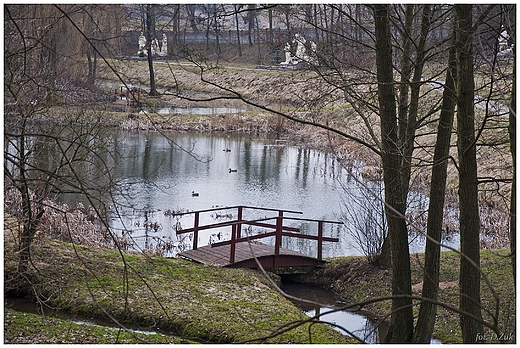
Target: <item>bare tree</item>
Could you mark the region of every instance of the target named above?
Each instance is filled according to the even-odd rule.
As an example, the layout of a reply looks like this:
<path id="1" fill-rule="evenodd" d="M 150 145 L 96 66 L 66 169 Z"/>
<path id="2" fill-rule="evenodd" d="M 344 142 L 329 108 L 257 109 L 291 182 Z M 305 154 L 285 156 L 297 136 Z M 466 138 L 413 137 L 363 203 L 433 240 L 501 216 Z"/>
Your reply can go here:
<path id="1" fill-rule="evenodd" d="M 392 267 L 394 271 L 392 279 L 392 295 L 411 295 L 411 273 L 406 222 L 404 218 L 406 206 L 401 178 L 401 165 L 402 159 L 398 144 L 397 114 L 396 114 L 393 71 L 392 64 L 392 50 L 390 26 L 390 5 L 374 5 L 374 14 L 376 61 L 378 89 L 379 111 L 381 122 L 381 137 L 383 170 L 385 190 L 386 215 L 388 226 L 388 230 L 392 251 Z M 411 299 L 404 297 L 392 300 L 392 314 L 389 331 L 386 341 L 391 342 L 410 342 L 413 331 L 413 316 Z"/>
<path id="2" fill-rule="evenodd" d="M 383 197 L 383 185 L 381 181 L 374 181 L 366 184 L 367 190 L 362 190 L 358 193 L 353 191 L 346 187 L 343 187 L 344 194 L 342 208 L 342 220 L 353 228 L 349 232 L 358 246 L 363 255 L 367 258 L 368 262 L 374 264 L 379 265 L 383 256 L 383 247 L 388 231 L 386 224 L 384 202 L 381 200 L 373 200 L 373 194 L 377 194 Z"/>
<path id="3" fill-rule="evenodd" d="M 393 285 L 390 342 L 429 342 L 433 328 L 437 295 L 441 225 L 455 96 L 454 91 L 458 92 L 458 168 L 460 172 L 461 230 L 463 239 L 461 263 L 461 322 L 466 341 L 470 342 L 482 328 L 478 290 L 481 285 L 474 280 L 480 277 L 478 254 L 478 169 L 476 162 L 475 118 L 471 39 L 476 26 L 471 23 L 472 9 L 463 5 L 455 6 L 458 20 L 456 34 L 458 51 L 457 60 L 451 51 L 446 71 L 444 61 L 436 62 L 446 74 L 446 82 L 423 81 L 425 63 L 445 48 L 443 40 L 429 44 L 427 39 L 432 32 L 438 8 L 431 5 L 408 5 L 404 7 L 383 5 L 372 6 L 374 16 L 363 21 L 362 11 L 358 5 L 351 14 L 350 7 L 339 5 L 314 5 L 315 12 L 311 17 L 308 7 L 284 5 L 288 29 L 300 10 L 304 10 L 303 18 L 315 25 L 316 36 L 326 38 L 327 48 L 323 50 L 329 69 L 313 67 L 321 80 L 320 91 L 309 88 L 299 95 L 301 108 L 295 113 L 284 113 L 270 109 L 237 91 L 236 86 L 217 85 L 205 73 L 214 71 L 199 63 L 201 80 L 224 91 L 226 96 L 214 98 L 237 98 L 286 118 L 332 132 L 358 144 L 382 160 L 384 173 L 386 218 L 392 251 Z M 103 141 L 102 136 L 86 125 L 103 125 L 99 119 L 76 119 L 83 127 L 81 132 L 65 132 L 57 136 L 34 130 L 34 119 L 61 96 L 59 77 L 64 77 L 68 65 L 61 57 L 56 38 L 60 12 L 45 7 L 46 21 L 32 28 L 31 35 L 24 35 L 12 14 L 20 8 L 10 4 L 7 8 L 6 60 L 11 68 L 5 75 L 6 96 L 6 115 L 18 117 L 5 134 L 6 179 L 19 193 L 23 200 L 22 209 L 25 235 L 20 254 L 24 261 L 20 263 L 22 271 L 30 258 L 30 243 L 47 207 L 46 199 L 51 194 L 73 189 L 80 192 L 101 188 L 80 177 L 72 163 L 87 158 L 99 168 L 99 172 L 110 172 L 103 165 L 103 158 L 89 148 L 88 135 Z M 427 251 L 423 293 L 417 326 L 413 327 L 410 265 L 408 244 L 407 197 L 412 185 L 412 168 L 420 168 L 423 161 L 432 163 Z M 90 43 L 104 37 L 97 34 L 79 45 L 78 51 L 88 56 L 90 80 L 95 78 L 96 57 L 100 48 Z M 34 161 L 34 151 L 41 151 L 44 141 L 51 142 L 59 149 L 53 158 L 54 167 L 42 167 Z M 444 88 L 439 121 L 436 117 L 438 97 L 431 103 L 420 91 L 432 83 L 442 84 Z M 152 5 L 145 5 L 147 41 L 151 44 L 156 13 Z M 511 153 L 515 155 L 515 100 L 513 89 L 509 118 Z M 348 111 L 321 113 L 315 111 L 340 98 L 348 106 Z M 514 217 L 515 195 L 513 186 L 511 197 L 511 242 L 513 266 L 516 270 L 514 255 L 515 223 Z M 424 144 L 416 133 L 420 130 L 433 134 L 427 126 L 437 123 L 436 141 Z M 96 28 L 86 11 L 77 22 L 83 24 L 82 32 Z M 151 92 L 156 92 L 151 50 L 148 46 Z M 348 56 L 347 49 L 337 50 L 341 47 L 365 47 L 358 57 Z M 348 127 L 355 122 L 365 125 L 366 131 L 358 133 Z M 399 61 L 392 49 L 392 42 L 401 44 Z M 345 31 L 346 23 L 355 23 L 351 33 Z M 394 71 L 400 71 L 401 82 L 395 82 Z M 433 158 L 420 157 L 434 148 Z M 357 74 L 345 73 L 346 68 L 356 68 Z M 372 74 L 374 55 L 377 75 Z M 210 14 L 216 24 L 216 10 Z M 448 11 L 440 11 L 446 19 Z M 306 80 L 311 86 L 313 77 Z M 453 74 L 457 70 L 457 80 Z"/>
<path id="4" fill-rule="evenodd" d="M 188 17 L 188 20 L 190 24 L 191 28 L 193 32 L 198 32 L 199 30 L 199 28 L 197 26 L 197 18 L 195 13 L 197 5 L 193 4 L 185 4 L 186 8 Z"/>
<path id="5" fill-rule="evenodd" d="M 510 143 L 513 165 L 513 172 L 511 193 L 510 216 L 510 248 L 513 272 L 513 276 L 515 277 L 515 287 L 516 285 L 516 54 L 515 52 L 513 66 L 513 80 L 510 106 L 509 119 L 509 129 Z"/>
<path id="6" fill-rule="evenodd" d="M 237 45 L 239 56 L 240 57 L 242 56 L 242 52 L 240 38 L 239 16 L 239 12 L 241 8 L 241 5 L 234 5 L 235 13 L 234 15 L 235 19 L 236 30 L 237 40 Z"/>
<path id="7" fill-rule="evenodd" d="M 474 108 L 473 51 L 472 33 L 473 29 L 473 14 L 471 5 L 455 5 L 456 39 L 457 52 L 456 56 L 457 66 L 457 95 L 458 99 L 457 120 L 457 144 L 459 164 L 459 181 L 461 252 L 462 253 L 460 271 L 460 309 L 478 318 L 482 318 L 480 300 L 480 251 L 479 234 L 480 224 L 478 206 L 477 170 L 475 141 Z M 482 324 L 465 316 L 461 316 L 461 326 L 464 342 L 468 343 L 478 341 L 483 329 Z"/>
<path id="8" fill-rule="evenodd" d="M 5 101 L 6 128 L 4 132 L 4 177 L 6 190 L 16 190 L 20 197 L 20 211 L 12 211 L 24 222 L 19 247 L 19 270 L 21 275 L 25 275 L 31 259 L 31 244 L 46 212 L 49 208 L 48 200 L 57 196 L 64 192 L 74 192 L 84 195 L 99 208 L 99 199 L 93 192 L 108 191 L 113 183 L 110 179 L 110 169 L 103 154 L 96 151 L 106 147 L 108 139 L 102 130 L 105 123 L 101 114 L 90 115 L 78 106 L 72 105 L 66 110 L 68 122 L 64 122 L 63 114 L 56 118 L 56 129 L 50 129 L 45 122 L 40 122 L 41 117 L 50 118 L 49 108 L 64 102 L 93 103 L 98 97 L 105 101 L 103 97 L 75 85 L 70 80 L 66 70 L 61 70 L 60 48 L 54 44 L 47 46 L 47 40 L 55 40 L 56 32 L 62 31 L 62 25 L 68 21 L 55 8 L 47 6 L 42 7 L 43 11 L 54 13 L 53 22 L 46 25 L 46 31 L 35 36 L 36 40 L 22 31 L 26 19 L 46 17 L 32 17 L 29 6 L 6 6 L 7 19 L 5 24 L 8 29 L 5 41 L 6 56 L 5 61 L 10 67 L 6 73 L 5 79 L 6 87 L 4 95 Z M 49 65 L 40 63 L 43 56 L 57 57 L 51 70 L 47 69 Z M 51 148 L 55 150 L 47 154 L 47 161 L 41 161 L 42 153 Z M 88 171 L 94 177 L 88 178 L 84 176 Z M 46 53 L 49 47 L 58 51 Z M 78 97 L 86 94 L 93 97 Z M 92 170 L 85 170 L 89 165 Z"/>
<path id="9" fill-rule="evenodd" d="M 426 243 L 422 295 L 426 298 L 436 301 L 438 297 L 438 293 L 440 262 L 440 250 L 443 224 L 448 162 L 456 100 L 455 87 L 456 67 L 454 42 L 449 50 L 448 66 L 444 88 L 442 105 L 438 127 L 433 160 L 429 201 Z M 436 306 L 434 302 L 423 301 L 421 305 L 413 339 L 414 343 L 430 343 L 433 332 L 436 318 Z"/>
<path id="10" fill-rule="evenodd" d="M 152 45 L 154 40 L 156 40 L 155 25 L 155 4 L 146 4 L 144 9 L 145 19 L 145 26 L 147 54 L 147 58 L 149 71 L 150 83 L 150 88 L 149 95 L 154 96 L 159 94 L 157 91 L 156 86 L 155 75 L 153 63 L 153 56 Z"/>

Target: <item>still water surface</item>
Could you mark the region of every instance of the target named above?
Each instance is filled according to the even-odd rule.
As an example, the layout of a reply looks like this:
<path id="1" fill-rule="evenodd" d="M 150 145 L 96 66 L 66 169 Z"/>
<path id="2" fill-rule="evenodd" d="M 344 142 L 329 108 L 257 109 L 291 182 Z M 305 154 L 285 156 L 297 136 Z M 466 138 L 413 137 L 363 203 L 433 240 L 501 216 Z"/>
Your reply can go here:
<path id="1" fill-rule="evenodd" d="M 330 323 L 333 328 L 345 335 L 354 336 L 366 343 L 378 343 L 383 342 L 387 332 L 388 327 L 385 322 L 380 322 L 368 313 L 354 312 L 334 309 L 340 308 L 346 304 L 342 298 L 336 295 L 331 292 L 316 286 L 305 285 L 285 280 L 282 284 L 282 290 L 293 297 L 315 302 L 312 304 L 293 299 L 289 299 L 308 316 L 313 317 L 320 314 L 319 320 L 325 322 Z"/>
<path id="2" fill-rule="evenodd" d="M 159 243 L 170 245 L 168 257 L 191 246 L 191 235 L 176 235 L 174 226 L 193 227 L 193 214 L 172 218 L 170 211 L 191 211 L 221 207 L 222 210 L 201 214 L 200 224 L 209 224 L 236 217 L 236 210 L 225 210 L 224 207 L 240 205 L 289 210 L 304 213 L 290 216 L 333 221 L 343 221 L 345 224 L 325 224 L 324 236 L 340 238 L 338 243 L 324 242 L 323 257 L 362 255 L 350 232 L 354 228 L 342 213 L 351 195 L 365 196 L 370 200 L 375 200 L 353 177 L 360 177 L 358 168 L 343 169 L 332 155 L 308 148 L 303 144 L 291 144 L 280 139 L 235 134 L 171 132 L 166 137 L 158 133 L 146 132 L 122 132 L 118 137 L 118 146 L 124 157 L 119 166 L 117 175 L 126 184 L 125 197 L 120 197 L 119 202 L 128 206 L 117 211 L 122 219 L 113 217 L 112 226 L 134 240 L 139 248 L 153 247 Z M 316 257 L 316 241 L 284 237 L 283 246 Z M 198 246 L 202 246 L 214 241 L 229 239 L 230 229 L 204 231 L 199 234 Z M 317 225 L 311 223 L 292 223 L 304 233 L 317 235 Z M 411 251 L 422 251 L 424 247 L 424 237 L 410 237 Z M 244 218 L 251 219 L 276 215 L 268 212 L 255 213 L 247 209 Z M 424 210 L 428 201 L 423 196 L 418 202 Z M 363 208 L 357 205 L 349 208 L 359 211 L 361 217 L 364 213 Z M 456 237 L 450 244 L 456 246 Z M 194 197 L 191 192 L 195 192 L 199 195 Z"/>

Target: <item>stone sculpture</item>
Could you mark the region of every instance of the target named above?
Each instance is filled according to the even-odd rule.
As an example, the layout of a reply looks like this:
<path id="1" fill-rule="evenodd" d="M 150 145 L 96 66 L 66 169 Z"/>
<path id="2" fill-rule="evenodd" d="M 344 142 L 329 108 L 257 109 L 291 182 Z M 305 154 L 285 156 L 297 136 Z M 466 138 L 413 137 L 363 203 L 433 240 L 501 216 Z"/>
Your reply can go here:
<path id="1" fill-rule="evenodd" d="M 499 59 L 504 60 L 509 60 L 513 58 L 513 51 L 514 45 L 509 46 L 508 39 L 509 41 L 510 36 L 504 26 L 502 26 L 501 29 L 502 30 L 498 38 L 499 50 L 499 51 L 497 55 Z"/>
<path id="2" fill-rule="evenodd" d="M 508 40 L 510 36 L 504 26 L 502 26 L 502 30 L 498 39 L 499 47 L 499 51 L 505 51 L 507 48 L 508 50 Z"/>
<path id="3" fill-rule="evenodd" d="M 306 50 L 305 45 L 306 41 L 304 37 L 298 34 L 295 34 L 295 39 L 294 37 L 293 43 L 296 43 L 297 45 L 296 54 L 295 57 L 301 60 L 305 60 L 306 54 Z"/>
<path id="4" fill-rule="evenodd" d="M 317 64 L 318 63 L 317 52 L 317 44 L 313 41 L 310 42 L 311 50 L 311 55 L 309 58 L 309 62 L 313 64 Z"/>
<path id="5" fill-rule="evenodd" d="M 138 42 L 139 48 L 137 54 L 139 56 L 147 55 L 146 43 L 146 39 L 142 31 L 141 33 L 138 40 Z"/>
<path id="6" fill-rule="evenodd" d="M 299 34 L 295 34 L 295 36 L 292 42 L 294 44 L 296 44 L 296 55 L 291 57 L 291 46 L 289 42 L 287 42 L 284 48 L 285 54 L 285 61 L 280 63 L 280 65 L 296 65 L 302 62 L 306 62 L 312 64 L 318 64 L 317 53 L 317 47 L 316 42 L 310 41 L 310 56 L 306 52 L 307 49 L 305 45 L 307 41 L 304 37 Z"/>
<path id="7" fill-rule="evenodd" d="M 152 41 L 151 48 L 151 52 L 152 56 L 154 56 L 160 51 L 158 41 L 157 39 L 153 39 Z"/>
<path id="8" fill-rule="evenodd" d="M 157 39 L 153 39 L 151 45 L 150 49 L 152 56 L 158 55 L 163 57 L 167 56 L 168 52 L 167 43 L 167 36 L 163 32 L 163 38 L 160 47 Z M 137 55 L 142 57 L 143 56 L 147 56 L 148 52 L 146 47 L 147 43 L 146 38 L 141 31 L 138 41 L 139 48 L 138 49 Z"/>
<path id="9" fill-rule="evenodd" d="M 158 55 L 163 57 L 167 56 L 168 52 L 167 45 L 167 37 L 165 33 L 163 33 L 163 36 L 161 48 L 159 52 L 158 51 Z"/>
<path id="10" fill-rule="evenodd" d="M 292 64 L 291 49 L 289 42 L 287 42 L 284 48 L 285 56 L 285 61 L 280 63 L 280 65 L 287 65 Z"/>

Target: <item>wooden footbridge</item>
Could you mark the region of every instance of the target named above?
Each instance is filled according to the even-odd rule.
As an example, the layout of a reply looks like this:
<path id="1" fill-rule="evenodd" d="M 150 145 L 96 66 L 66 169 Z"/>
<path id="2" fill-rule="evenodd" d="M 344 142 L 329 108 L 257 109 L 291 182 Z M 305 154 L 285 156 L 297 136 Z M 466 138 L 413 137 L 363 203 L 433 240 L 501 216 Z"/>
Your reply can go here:
<path id="1" fill-rule="evenodd" d="M 141 93 L 141 89 L 137 87 L 126 87 L 120 86 L 114 90 L 113 97 L 113 102 L 122 104 L 126 103 L 126 106 L 133 107 L 137 107 L 137 108 L 142 106 L 140 99 Z"/>
<path id="2" fill-rule="evenodd" d="M 279 274 L 308 272 L 309 268 L 324 263 L 322 259 L 322 242 L 338 242 L 338 238 L 324 237 L 323 233 L 325 224 L 341 224 L 341 222 L 298 218 L 284 215 L 285 214 L 302 214 L 301 212 L 275 209 L 244 206 L 236 206 L 232 207 L 217 208 L 177 214 L 174 215 L 194 214 L 194 228 L 178 229 L 176 234 L 193 233 L 193 249 L 181 252 L 177 256 L 194 262 L 232 268 L 259 268 L 259 263 L 263 268 Z M 281 247 L 282 238 L 303 238 L 317 241 L 317 257 L 311 257 L 295 251 Z M 231 226 L 231 236 L 230 240 L 219 242 L 204 246 L 198 248 L 198 232 L 205 230 L 221 228 Z M 236 210 L 237 219 L 205 225 L 200 225 L 200 214 L 219 210 Z M 283 225 L 288 221 L 310 222 L 317 224 L 317 235 L 309 235 L 301 233 L 299 228 Z M 246 209 L 255 211 L 276 212 L 277 214 L 270 217 L 252 220 L 246 220 L 242 218 Z M 262 232 L 252 235 L 244 235 L 242 229 L 243 225 L 260 227 Z M 274 236 L 274 245 L 263 244 L 258 240 Z"/>

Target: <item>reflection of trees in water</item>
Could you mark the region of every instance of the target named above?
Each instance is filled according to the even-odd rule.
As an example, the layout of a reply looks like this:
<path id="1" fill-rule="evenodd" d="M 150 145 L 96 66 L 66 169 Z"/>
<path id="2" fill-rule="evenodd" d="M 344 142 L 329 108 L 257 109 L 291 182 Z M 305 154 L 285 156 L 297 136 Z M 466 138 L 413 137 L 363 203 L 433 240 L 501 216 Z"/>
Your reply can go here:
<path id="1" fill-rule="evenodd" d="M 373 344 L 384 342 L 384 339 L 386 335 L 386 330 L 384 326 L 379 321 L 367 319 L 363 328 L 360 330 L 362 334 L 360 335 L 366 343 Z"/>
<path id="2" fill-rule="evenodd" d="M 302 238 L 288 237 L 283 237 L 282 242 L 282 247 L 303 253 L 308 256 L 317 257 L 318 243 L 316 240 L 311 240 Z M 299 223 L 289 225 L 300 228 L 300 233 L 311 236 L 318 236 L 318 222 L 297 222 Z M 340 235 L 341 225 L 329 223 L 325 223 L 323 230 L 323 237 L 331 237 L 338 238 Z M 341 248 L 341 242 L 329 242 L 325 241 L 322 243 L 323 251 L 323 255 L 330 255 L 327 251 L 333 248 Z"/>
<path id="3" fill-rule="evenodd" d="M 358 249 L 371 261 L 375 261 L 382 253 L 383 243 L 387 235 L 387 229 L 384 211 L 384 190 L 382 181 L 366 183 L 368 189 L 359 189 L 355 190 L 349 189 L 344 189 L 342 209 L 342 219 L 345 223 L 350 234 L 356 244 Z M 381 197 L 381 199 L 374 198 L 374 196 Z"/>
<path id="4" fill-rule="evenodd" d="M 338 166 L 328 154 L 319 151 L 291 146 L 274 141 L 248 136 L 218 136 L 203 134 L 167 134 L 176 144 L 201 155 L 198 161 L 162 136 L 154 133 L 114 132 L 108 153 L 115 152 L 120 155 L 114 161 L 114 177 L 118 179 L 116 200 L 118 213 L 112 211 L 110 227 L 116 231 L 130 236 L 140 248 L 152 248 L 158 244 L 168 251 L 180 244 L 175 235 L 178 222 L 170 216 L 178 210 L 206 208 L 198 202 L 221 205 L 241 199 L 245 205 L 256 205 L 291 209 L 304 212 L 305 216 L 314 219 L 330 219 L 339 205 L 339 197 L 335 195 L 336 178 L 344 175 L 344 169 Z M 317 256 L 316 241 L 283 237 L 288 248 Z M 341 255 L 339 244 L 346 245 L 343 240 L 339 243 L 324 242 L 323 247 L 323 256 L 330 256 L 329 251 L 338 250 L 334 255 Z M 324 236 L 339 237 L 341 226 L 325 224 Z M 302 233 L 317 236 L 317 227 L 315 223 L 302 226 Z M 214 213 L 213 221 L 230 218 L 225 210 Z M 199 234 L 201 244 L 208 242 L 211 234 Z M 244 216 L 245 220 L 263 218 L 266 214 L 259 216 Z M 196 201 L 191 195 L 193 189 L 201 194 Z M 238 169 L 238 173 L 228 174 L 229 167 Z M 287 221 L 288 225 L 300 227 L 300 223 Z M 213 159 L 208 162 L 199 160 L 208 156 Z M 192 227 L 192 222 L 188 222 L 184 227 Z M 155 212 L 147 217 L 146 212 Z M 228 147 L 230 152 L 222 152 Z M 119 216 L 123 221 L 115 221 Z M 70 201 L 76 201 L 75 195 Z"/>

